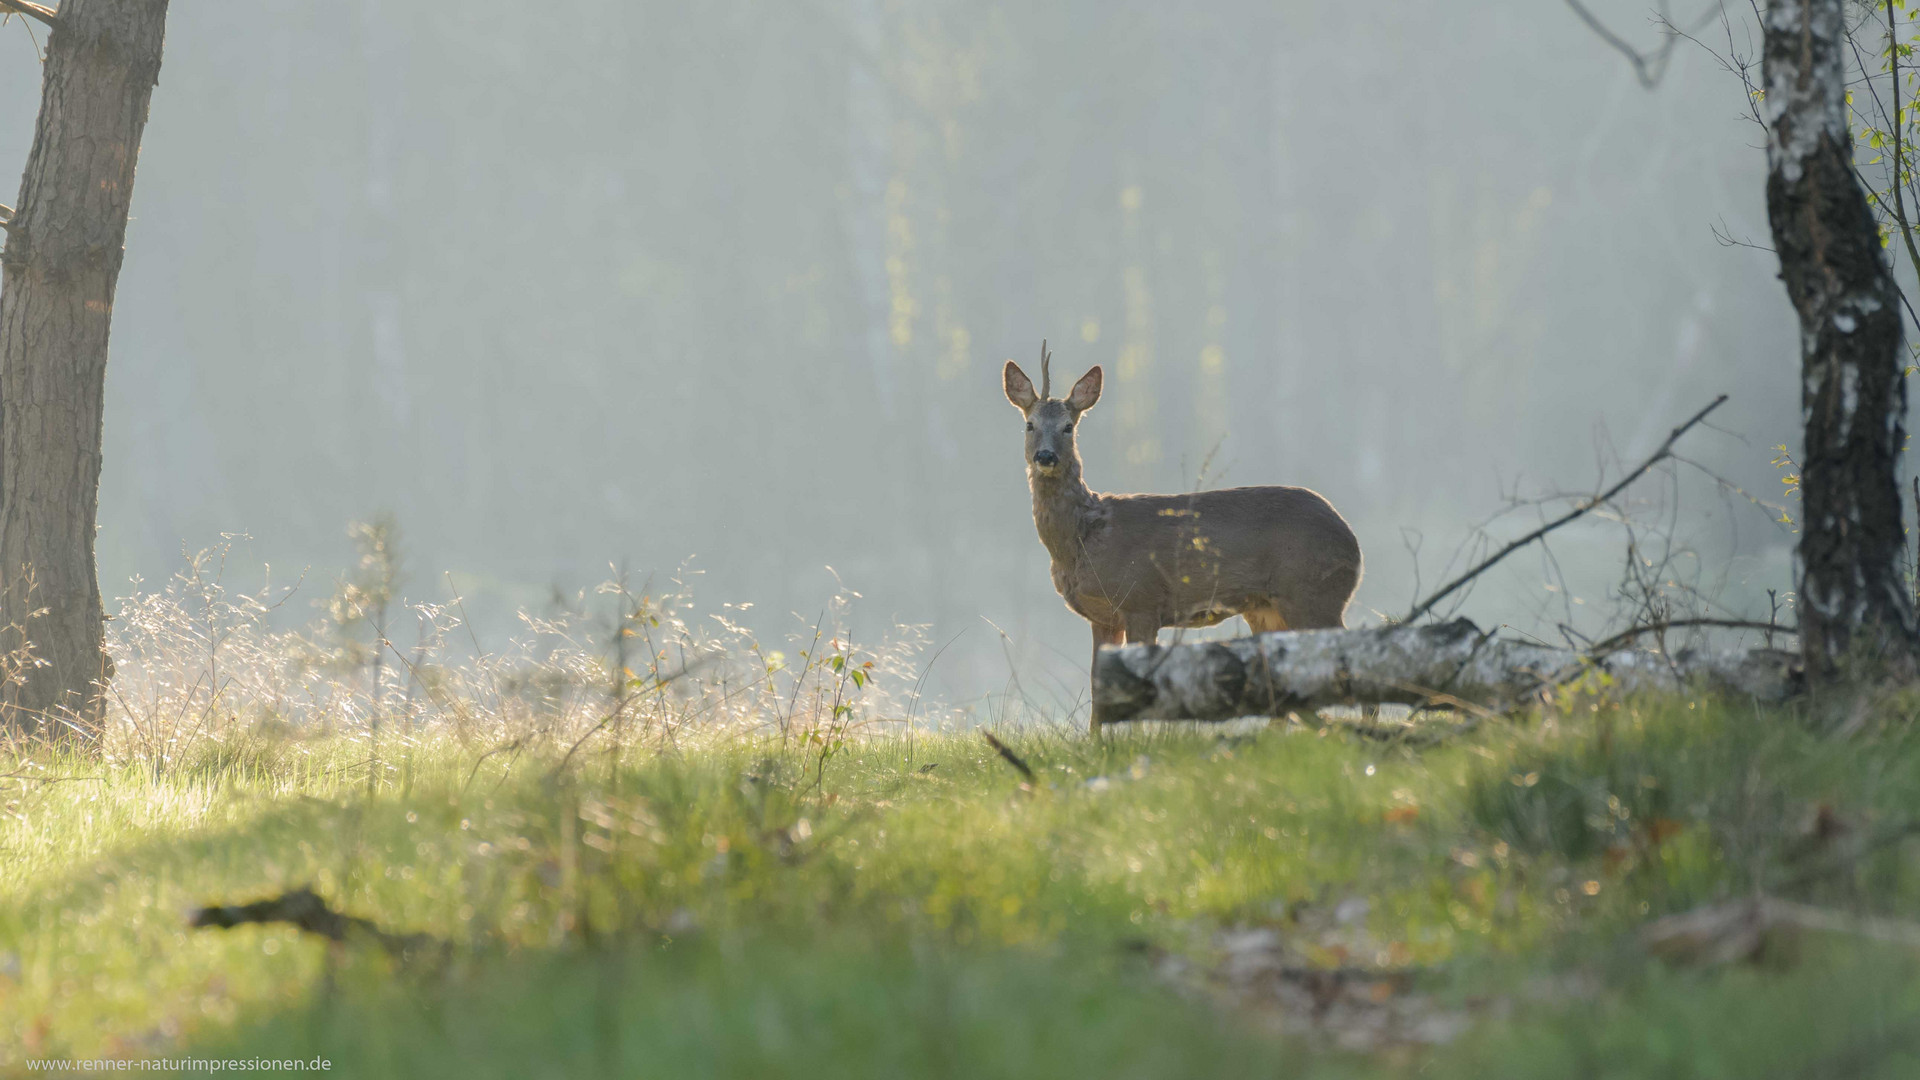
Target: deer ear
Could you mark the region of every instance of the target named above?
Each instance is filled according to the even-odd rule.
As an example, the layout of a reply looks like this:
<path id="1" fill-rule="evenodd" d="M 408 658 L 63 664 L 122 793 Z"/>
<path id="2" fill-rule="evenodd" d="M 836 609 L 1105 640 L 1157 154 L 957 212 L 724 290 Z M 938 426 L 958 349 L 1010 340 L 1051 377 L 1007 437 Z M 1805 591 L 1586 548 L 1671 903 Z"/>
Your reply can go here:
<path id="1" fill-rule="evenodd" d="M 1103 384 L 1103 369 L 1097 364 L 1085 374 L 1075 383 L 1066 400 L 1068 407 L 1076 413 L 1081 413 L 1091 408 L 1098 400 L 1101 395 Z"/>
<path id="2" fill-rule="evenodd" d="M 1024 413 L 1030 411 L 1038 401 L 1038 397 L 1030 380 L 1015 362 L 1008 360 L 1003 370 L 1003 384 L 1007 399 Z"/>

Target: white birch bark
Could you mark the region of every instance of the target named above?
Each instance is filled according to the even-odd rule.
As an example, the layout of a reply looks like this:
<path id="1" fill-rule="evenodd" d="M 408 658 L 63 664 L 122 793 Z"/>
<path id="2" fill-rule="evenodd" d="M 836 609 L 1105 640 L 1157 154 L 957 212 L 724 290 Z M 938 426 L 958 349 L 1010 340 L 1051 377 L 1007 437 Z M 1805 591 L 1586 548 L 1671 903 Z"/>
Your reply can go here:
<path id="1" fill-rule="evenodd" d="M 1092 682 L 1095 717 L 1101 724 L 1137 720 L 1225 720 L 1344 704 L 1423 703 L 1443 694 L 1495 709 L 1526 703 L 1589 671 L 1602 692 L 1618 695 L 1643 690 L 1678 690 L 1694 686 L 1775 702 L 1795 691 L 1798 669 L 1795 654 L 1779 650 L 1684 651 L 1672 656 L 1640 651 L 1620 652 L 1594 663 L 1576 652 L 1485 635 L 1467 619 L 1439 624 L 1362 629 L 1272 633 L 1222 642 L 1174 645 L 1132 645 L 1101 649 Z"/>

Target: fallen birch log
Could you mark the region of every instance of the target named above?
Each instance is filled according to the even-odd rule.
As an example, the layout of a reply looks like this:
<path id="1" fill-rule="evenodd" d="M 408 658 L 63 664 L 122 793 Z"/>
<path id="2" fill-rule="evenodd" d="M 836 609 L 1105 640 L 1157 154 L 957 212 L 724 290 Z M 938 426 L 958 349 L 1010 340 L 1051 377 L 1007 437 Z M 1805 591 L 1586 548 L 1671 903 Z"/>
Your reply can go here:
<path id="1" fill-rule="evenodd" d="M 1684 689 L 1690 686 L 1766 701 L 1780 701 L 1795 691 L 1798 677 L 1797 654 L 1779 650 L 1684 650 L 1671 655 L 1627 650 L 1596 659 L 1579 652 L 1494 637 L 1463 618 L 1444 623 L 1361 629 L 1271 633 L 1227 641 L 1166 646 L 1131 645 L 1101 649 L 1093 672 L 1094 725 L 1140 720 L 1220 721 L 1346 704 L 1432 704 L 1450 697 L 1495 709 L 1539 700 L 1543 693 L 1591 670 L 1610 693 Z"/>

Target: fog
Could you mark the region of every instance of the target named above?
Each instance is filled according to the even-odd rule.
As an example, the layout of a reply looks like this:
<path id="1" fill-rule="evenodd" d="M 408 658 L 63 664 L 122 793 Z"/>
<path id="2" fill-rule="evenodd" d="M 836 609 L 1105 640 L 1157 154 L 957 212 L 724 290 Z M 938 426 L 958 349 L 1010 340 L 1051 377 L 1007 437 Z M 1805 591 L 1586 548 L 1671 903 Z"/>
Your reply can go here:
<path id="1" fill-rule="evenodd" d="M 1106 392 L 1080 438 L 1089 484 L 1116 492 L 1284 482 L 1318 489 L 1354 524 L 1368 561 L 1350 625 L 1401 613 L 1508 496 L 1593 490 L 1721 391 L 1733 399 L 1685 443 L 1690 465 L 1634 489 L 1702 556 L 1687 566 L 1739 613 L 1766 617 L 1766 588 L 1789 589 L 1792 534 L 1707 473 L 1771 501 L 1782 491 L 1771 447 L 1798 441 L 1797 332 L 1770 253 L 1717 241 L 1714 232 L 1765 245 L 1764 158 L 1739 82 L 1702 49 L 1684 44 L 1653 91 L 1563 5 L 1226 3 L 699 2 L 571 0 L 545 4 L 176 0 L 140 164 L 108 374 L 98 558 L 109 598 L 176 571 L 185 552 L 243 533 L 234 574 L 309 572 L 311 598 L 352 558 L 346 523 L 389 511 L 401 526 L 409 596 L 441 600 L 458 588 L 484 636 L 512 633 L 511 613 L 593 585 L 616 563 L 663 581 L 686 563 L 702 603 L 745 602 L 770 634 L 812 617 L 841 585 L 857 591 L 860 634 L 907 622 L 952 645 L 929 675 L 935 691 L 959 703 L 1021 684 L 1066 699 L 1082 685 L 1089 632 L 1053 592 L 1023 477 L 1020 416 L 1001 395 L 999 366 L 1054 348 L 1056 391 L 1094 362 L 1107 366 Z M 1595 519 L 1556 537 L 1553 558 L 1518 556 L 1466 599 L 1464 614 L 1541 635 L 1568 616 L 1600 626 L 1626 550 L 1619 525 Z M 24 163 L 39 95 L 35 47 L 18 18 L 5 26 L 0 162 Z M 1644 1 L 1592 5 L 1642 48 L 1659 45 Z M 1524 508 L 1488 526 L 1504 538 L 1539 520 Z"/>

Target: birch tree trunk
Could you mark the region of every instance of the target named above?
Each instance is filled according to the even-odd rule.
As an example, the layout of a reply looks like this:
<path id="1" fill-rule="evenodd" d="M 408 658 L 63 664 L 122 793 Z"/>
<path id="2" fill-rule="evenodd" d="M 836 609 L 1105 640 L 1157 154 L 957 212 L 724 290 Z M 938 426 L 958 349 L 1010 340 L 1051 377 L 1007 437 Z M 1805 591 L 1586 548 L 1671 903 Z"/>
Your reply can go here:
<path id="1" fill-rule="evenodd" d="M 1906 438 L 1900 301 L 1869 206 L 1855 173 L 1846 99 L 1844 0 L 1771 0 L 1765 13 L 1763 74 L 1766 118 L 1769 124 L 1767 205 L 1782 277 L 1801 324 L 1804 449 L 1800 464 L 1804 516 L 1798 554 L 1798 622 L 1807 673 L 1811 680 L 1828 681 L 1846 673 L 1912 675 L 1917 644 L 1915 614 L 1902 574 L 1904 508 L 1895 472 Z"/>
<path id="2" fill-rule="evenodd" d="M 94 556 L 104 380 L 112 306 L 121 262 L 139 144 L 161 60 L 167 0 L 65 0 L 51 19 L 36 134 L 0 261 L 0 580 L 0 648 L 14 650 L 28 641 L 38 662 L 0 688 L 0 721 L 16 729 L 88 730 L 98 717 L 101 688 L 112 669 L 103 647 L 103 615 Z"/>

